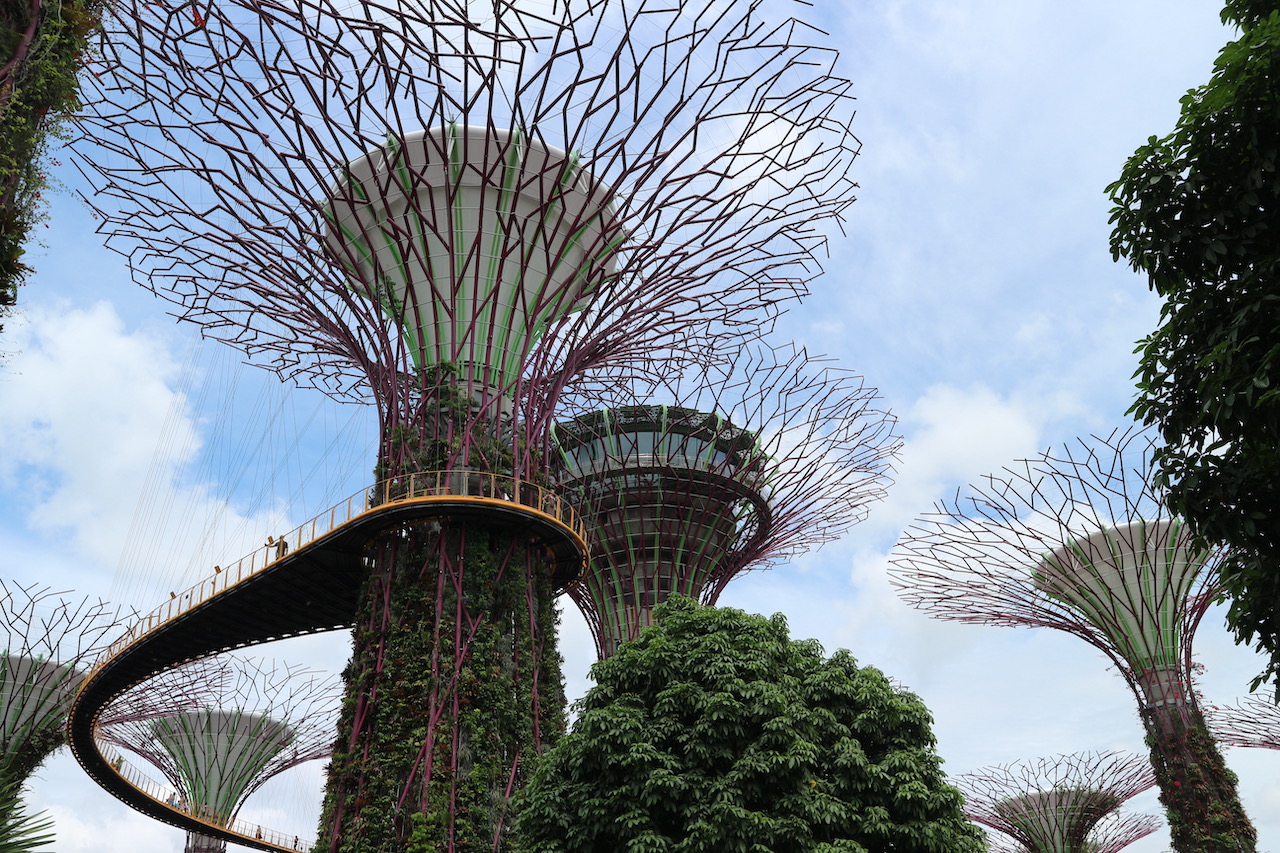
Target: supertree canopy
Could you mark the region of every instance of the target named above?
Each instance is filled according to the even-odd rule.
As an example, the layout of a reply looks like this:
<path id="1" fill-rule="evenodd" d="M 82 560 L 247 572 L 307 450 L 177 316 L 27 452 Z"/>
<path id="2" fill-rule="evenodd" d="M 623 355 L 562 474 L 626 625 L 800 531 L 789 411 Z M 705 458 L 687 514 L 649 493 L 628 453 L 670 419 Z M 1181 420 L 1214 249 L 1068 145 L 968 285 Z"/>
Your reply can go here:
<path id="1" fill-rule="evenodd" d="M 555 515 L 510 508 L 517 481 L 550 484 L 549 436 L 562 392 L 601 393 L 707 358 L 720 341 L 752 335 L 815 274 L 826 220 L 838 219 L 853 200 L 850 84 L 831 72 L 835 54 L 789 12 L 807 3 L 638 0 L 331 2 L 327 0 L 226 0 L 165 3 L 129 0 L 113 6 L 78 149 L 109 244 L 128 255 L 138 281 L 177 305 L 182 317 L 297 382 L 375 405 L 380 419 L 377 476 L 413 487 L 412 474 L 435 471 L 433 490 L 467 491 L 467 508 L 389 526 L 364 549 L 365 582 L 351 616 L 355 643 L 322 820 L 322 849 L 500 849 L 527 766 L 562 729 L 564 700 L 555 645 L 551 540 L 574 538 Z"/>
<path id="2" fill-rule="evenodd" d="M 830 75 L 833 51 L 809 43 L 816 35 L 794 19 L 765 16 L 760 3 L 499 0 L 481 4 L 424 0 L 387 6 L 370 2 L 195 3 L 159 6 L 139 0 L 116 7 L 84 129 L 97 146 L 78 149 L 100 190 L 94 201 L 111 244 L 129 255 L 139 281 L 179 305 L 183 316 L 293 378 L 377 404 L 383 420 L 383 461 L 401 463 L 397 428 L 434 429 L 439 407 L 422 403 L 446 374 L 477 381 L 524 406 L 526 438 L 547 416 L 547 396 L 573 377 L 651 370 L 657 353 L 711 339 L 690 333 L 729 318 L 750 328 L 760 309 L 797 294 L 816 269 L 821 220 L 839 216 L 854 198 L 847 168 L 855 153 L 848 82 Z M 471 425 L 450 455 L 466 460 Z"/>
<path id="3" fill-rule="evenodd" d="M 1067 446 L 1061 453 L 1048 452 L 992 475 L 916 522 L 894 550 L 892 575 L 904 600 L 938 618 L 985 624 L 1053 627 L 1083 638 L 1111 659 L 1137 698 L 1157 780 L 1177 851 L 1252 851 L 1256 835 L 1239 802 L 1236 785 L 1210 733 L 1191 683 L 1191 640 L 1213 596 L 1215 554 L 1197 553 L 1179 521 L 1160 518 L 1161 497 L 1149 470 L 1153 439 L 1145 432 L 1132 430 Z"/>
<path id="4" fill-rule="evenodd" d="M 65 742 L 64 726 L 71 700 L 83 676 L 80 667 L 107 644 L 123 616 L 102 601 L 65 599 L 63 593 L 33 586 L 25 587 L 0 580 L 0 629 L 4 635 L 4 648 L 0 655 L 0 785 L 21 785 L 50 754 Z"/>
<path id="5" fill-rule="evenodd" d="M 332 743 L 333 715 L 340 690 L 336 681 L 306 670 L 266 661 L 231 658 L 217 660 L 221 679 L 200 708 L 176 703 L 162 683 L 146 683 L 127 693 L 124 701 L 152 707 L 154 714 L 104 723 L 103 734 L 106 741 L 139 755 L 159 770 L 178 793 L 170 805 L 210 825 L 229 825 L 247 798 L 272 777 L 301 763 L 329 755 Z M 226 841 L 197 832 L 188 833 L 185 853 L 219 853 L 226 850 Z"/>
<path id="6" fill-rule="evenodd" d="M 1150 763 L 1140 755 L 1108 752 L 1065 755 L 981 769 L 952 780 L 965 796 L 965 810 L 970 819 L 1003 834 L 1016 843 L 1011 846 L 1003 838 L 994 842 L 993 849 L 1007 850 L 1011 853 L 1114 853 L 1156 830 L 1161 822 L 1156 816 L 1117 813 L 1124 802 L 1155 785 Z"/>
<path id="7" fill-rule="evenodd" d="M 1177 519 L 1138 520 L 1119 525 L 1104 527 L 1092 534 L 1072 539 L 1045 555 L 1033 576 L 1038 589 L 1069 606 L 1099 630 L 1131 667 L 1133 684 L 1149 706 L 1174 703 L 1190 689 L 1189 668 L 1182 663 L 1195 626 L 1183 634 L 1184 613 L 1202 611 L 1206 601 L 1202 591 L 1210 575 L 1204 571 L 1213 552 L 1193 549 L 1190 531 Z"/>
<path id="8" fill-rule="evenodd" d="M 1259 696 L 1247 696 L 1237 700 L 1236 705 L 1223 705 L 1210 707 L 1206 713 L 1211 729 L 1219 742 L 1231 746 L 1254 748 L 1280 749 L 1280 706 Z"/>
<path id="9" fill-rule="evenodd" d="M 768 566 L 835 537 L 865 516 L 868 504 L 884 495 L 891 457 L 899 446 L 890 416 L 875 406 L 876 393 L 852 374 L 815 363 L 793 347 L 772 350 L 748 346 L 712 373 L 701 372 L 695 385 L 665 389 L 672 403 L 618 406 L 584 414 L 556 425 L 555 442 L 562 468 L 558 478 L 591 527 L 589 566 L 583 578 L 568 590 L 588 619 L 602 659 L 651 623 L 653 608 L 675 593 L 713 605 L 729 581 L 741 571 Z"/>

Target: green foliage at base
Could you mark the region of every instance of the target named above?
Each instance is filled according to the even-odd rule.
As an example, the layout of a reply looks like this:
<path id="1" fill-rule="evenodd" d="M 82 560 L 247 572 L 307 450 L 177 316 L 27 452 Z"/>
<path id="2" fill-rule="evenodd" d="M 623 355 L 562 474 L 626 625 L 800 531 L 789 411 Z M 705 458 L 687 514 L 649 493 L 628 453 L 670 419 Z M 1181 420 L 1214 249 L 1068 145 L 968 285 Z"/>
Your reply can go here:
<path id="1" fill-rule="evenodd" d="M 1261 678 L 1280 678 L 1280 515 L 1274 511 L 1280 504 L 1280 1 L 1232 0 L 1223 12 L 1223 20 L 1241 27 L 1241 37 L 1222 48 L 1209 83 L 1186 94 L 1176 130 L 1163 138 L 1152 137 L 1127 161 L 1120 179 L 1107 189 L 1113 201 L 1111 251 L 1148 276 L 1150 287 L 1165 300 L 1159 328 L 1140 345 L 1139 397 L 1132 410 L 1145 423 L 1157 425 L 1166 444 L 1154 456 L 1161 481 L 1169 487 L 1168 506 L 1208 541 L 1232 546 L 1221 572 L 1231 604 L 1227 621 L 1241 642 L 1254 642 L 1271 658 Z"/>
<path id="2" fill-rule="evenodd" d="M 371 553 L 375 565 L 362 595 L 337 742 L 331 763 L 317 849 L 346 853 L 477 853 L 499 849 L 514 816 L 508 792 L 520 788 L 544 745 L 552 742 L 564 729 L 564 699 L 559 659 L 555 649 L 555 614 L 548 576 L 535 570 L 532 594 L 523 543 L 508 531 L 472 523 L 437 529 L 427 525 L 385 535 Z"/>
<path id="3" fill-rule="evenodd" d="M 1144 710 L 1143 720 L 1160 797 L 1168 819 L 1173 849 L 1177 853 L 1254 853 L 1257 834 L 1239 802 L 1236 776 L 1229 770 L 1199 710 L 1194 708 L 1175 709 L 1167 707 Z"/>
<path id="4" fill-rule="evenodd" d="M 91 35 L 98 27 L 102 0 L 68 0 L 39 2 L 34 17 L 34 38 L 25 38 L 33 23 L 31 0 L 0 0 L 0 67 L 15 62 L 8 78 L 0 79 L 0 322 L 16 302 L 17 289 L 32 269 L 21 261 L 30 231 L 43 217 L 42 193 L 46 185 L 42 164 L 50 136 L 56 135 L 61 124 L 78 106 L 77 74 Z"/>
<path id="5" fill-rule="evenodd" d="M 0 853 L 29 853 L 40 850 L 47 850 L 54 840 L 53 821 L 44 813 L 30 815 L 25 812 L 21 799 L 22 783 L 11 781 L 0 781 Z"/>
<path id="6" fill-rule="evenodd" d="M 728 609 L 703 608 L 683 598 L 658 608 L 659 622 L 592 670 L 597 684 L 581 702 L 574 729 L 543 759 L 524 793 L 517 843 L 520 853 L 857 853 L 967 853 L 984 849 L 979 831 L 963 816 L 961 794 L 943 780 L 927 710 L 916 696 L 893 687 L 879 670 L 861 667 L 843 650 L 826 660 L 816 642 L 791 641 L 782 616 L 767 619 Z"/>

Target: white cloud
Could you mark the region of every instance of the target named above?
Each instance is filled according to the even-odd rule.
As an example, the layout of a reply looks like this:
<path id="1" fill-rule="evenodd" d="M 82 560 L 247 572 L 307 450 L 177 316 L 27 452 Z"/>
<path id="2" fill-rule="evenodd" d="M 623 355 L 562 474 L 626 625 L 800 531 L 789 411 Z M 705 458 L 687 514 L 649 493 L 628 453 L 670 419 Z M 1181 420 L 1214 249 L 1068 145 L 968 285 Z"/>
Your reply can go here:
<path id="1" fill-rule="evenodd" d="M 0 425 L 7 437 L 10 451 L 0 458 L 0 470 L 12 486 L 20 485 L 28 493 L 27 521 L 39 530 L 69 530 L 81 552 L 106 562 L 117 554 L 133 508 L 122 499 L 138 494 L 174 397 L 168 385 L 177 368 L 166 344 L 152 335 L 126 333 L 121 320 L 110 305 L 102 301 L 84 309 L 33 309 L 15 337 L 23 356 L 2 384 L 5 404 L 0 410 Z M 173 464 L 183 464 L 198 450 L 198 441 L 190 424 L 178 423 Z"/>

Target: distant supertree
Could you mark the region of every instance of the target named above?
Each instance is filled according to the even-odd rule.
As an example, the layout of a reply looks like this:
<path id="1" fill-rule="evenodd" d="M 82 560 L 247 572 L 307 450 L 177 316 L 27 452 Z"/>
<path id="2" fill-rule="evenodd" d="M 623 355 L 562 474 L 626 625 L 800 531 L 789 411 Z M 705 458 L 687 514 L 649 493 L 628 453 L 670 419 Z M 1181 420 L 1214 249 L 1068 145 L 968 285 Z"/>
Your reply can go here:
<path id="1" fill-rule="evenodd" d="M 36 768 L 65 741 L 65 722 L 71 700 L 83 677 L 81 667 L 106 645 L 121 622 L 122 614 L 100 600 L 64 598 L 70 593 L 52 591 L 49 587 L 25 586 L 0 580 L 0 628 L 5 646 L 0 654 L 0 785 L 22 785 Z"/>
<path id="2" fill-rule="evenodd" d="M 179 793 L 170 805 L 213 825 L 229 825 L 247 798 L 273 776 L 304 762 L 328 756 L 332 748 L 332 734 L 340 688 L 337 681 L 307 670 L 267 661 L 228 658 L 217 663 L 224 678 L 202 708 L 185 708 L 103 724 L 102 735 L 107 742 L 135 753 L 154 765 Z M 139 707 L 173 708 L 172 700 L 156 684 L 146 683 L 130 692 L 126 698 Z M 198 832 L 188 832 L 185 853 L 223 853 L 227 842 Z"/>
<path id="3" fill-rule="evenodd" d="M 324 849 L 365 851 L 434 843 L 440 850 L 501 848 L 527 765 L 563 728 L 563 695 L 554 638 L 554 588 L 576 575 L 576 564 L 552 579 L 545 554 L 557 542 L 578 542 L 554 499 L 529 487 L 550 485 L 547 443 L 563 389 L 609 388 L 704 358 L 720 339 L 752 334 L 816 272 L 824 225 L 853 203 L 851 96 L 816 32 L 786 15 L 807 3 L 703 0 L 493 0 L 489 2 L 260 0 L 127 0 L 113 5 L 79 151 L 109 243 L 128 256 L 139 281 L 178 306 L 182 317 L 297 382 L 377 406 L 379 499 L 395 498 L 433 471 L 430 490 L 466 493 L 454 510 L 389 526 L 364 551 L 367 580 L 353 611 L 355 647 L 322 821 Z"/>
<path id="4" fill-rule="evenodd" d="M 1210 707 L 1206 712 L 1210 727 L 1219 743 L 1231 746 L 1253 748 L 1280 749 L 1280 707 L 1268 699 L 1253 695 L 1240 698 L 1235 705 L 1221 705 Z"/>
<path id="5" fill-rule="evenodd" d="M 1012 838 L 1016 843 L 1012 846 L 1001 840 L 994 841 L 992 849 L 1021 853 L 1114 853 L 1156 830 L 1162 822 L 1153 815 L 1117 814 L 1123 802 L 1156 785 L 1149 760 L 1139 755 L 1113 752 L 1062 755 L 982 769 L 952 779 L 965 797 L 968 818 Z"/>
<path id="6" fill-rule="evenodd" d="M 1003 470 L 919 520 L 904 535 L 894 552 L 892 573 L 904 600 L 938 618 L 983 624 L 1052 627 L 1083 638 L 1111 659 L 1136 696 L 1175 850 L 1232 853 L 1253 850 L 1255 833 L 1240 803 L 1235 783 L 1208 729 L 1191 682 L 1191 639 L 1212 598 L 1215 553 L 1195 551 L 1190 534 L 1177 519 L 1160 519 L 1161 499 L 1148 467 L 1154 441 L 1144 432 L 1132 430 L 1076 443 Z"/>
<path id="7" fill-rule="evenodd" d="M 742 349 L 718 371 L 702 372 L 694 383 L 669 388 L 661 395 L 673 402 L 606 408 L 557 424 L 555 438 L 562 468 L 558 478 L 570 492 L 570 501 L 589 522 L 590 558 L 587 573 L 568 592 L 588 619 L 602 660 L 652 622 L 653 608 L 675 593 L 713 605 L 731 579 L 745 570 L 764 568 L 834 538 L 866 515 L 868 505 L 884 495 L 891 458 L 899 446 L 890 415 L 875 406 L 877 393 L 855 375 L 826 366 L 790 346 L 774 350 L 753 346 Z"/>

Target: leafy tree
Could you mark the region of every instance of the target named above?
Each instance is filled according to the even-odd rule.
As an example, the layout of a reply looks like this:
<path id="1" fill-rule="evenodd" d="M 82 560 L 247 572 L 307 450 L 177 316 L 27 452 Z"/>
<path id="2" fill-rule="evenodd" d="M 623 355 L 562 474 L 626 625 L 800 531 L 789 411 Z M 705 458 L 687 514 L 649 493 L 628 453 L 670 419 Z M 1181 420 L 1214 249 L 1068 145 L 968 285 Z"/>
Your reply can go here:
<path id="1" fill-rule="evenodd" d="M 768 619 L 729 609 L 704 608 L 686 599 L 675 599 L 657 610 L 658 623 L 592 670 L 598 685 L 582 700 L 574 730 L 544 757 L 525 791 L 518 848 L 526 853 L 702 853 L 863 853 L 892 850 L 902 853 L 961 853 L 984 850 L 979 831 L 963 817 L 960 792 L 944 783 L 927 710 L 917 697 L 891 685 L 881 671 L 859 667 L 846 651 L 825 659 L 816 641 L 791 641 L 781 614 Z"/>
<path id="2" fill-rule="evenodd" d="M 44 216 L 41 194 L 45 184 L 42 164 L 50 136 L 56 135 L 61 124 L 78 106 L 77 74 L 92 35 L 97 29 L 103 0 L 0 0 L 0 322 L 16 303 L 18 287 L 32 270 L 21 260 L 30 229 Z"/>
<path id="3" fill-rule="evenodd" d="M 24 810 L 21 800 L 21 784 L 4 778 L 0 783 L 0 853 L 28 853 L 28 851 L 47 850 L 54 839 L 52 831 L 53 823 L 46 813 L 31 815 Z"/>
<path id="4" fill-rule="evenodd" d="M 1186 518 L 1198 535 L 1234 549 L 1221 570 L 1231 604 L 1227 620 L 1240 642 L 1254 642 L 1272 658 L 1255 683 L 1280 675 L 1280 512 L 1280 371 L 1280 17 L 1280 2 L 1231 0 L 1221 16 L 1241 29 L 1239 38 L 1222 49 L 1209 83 L 1184 95 L 1177 128 L 1165 138 L 1153 137 L 1128 160 L 1120 180 L 1107 188 L 1113 202 L 1111 249 L 1149 277 L 1150 287 L 1165 299 L 1159 328 L 1140 345 L 1139 398 L 1131 410 L 1147 424 L 1157 424 L 1166 443 L 1155 459 L 1172 511 Z"/>

